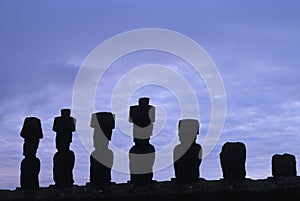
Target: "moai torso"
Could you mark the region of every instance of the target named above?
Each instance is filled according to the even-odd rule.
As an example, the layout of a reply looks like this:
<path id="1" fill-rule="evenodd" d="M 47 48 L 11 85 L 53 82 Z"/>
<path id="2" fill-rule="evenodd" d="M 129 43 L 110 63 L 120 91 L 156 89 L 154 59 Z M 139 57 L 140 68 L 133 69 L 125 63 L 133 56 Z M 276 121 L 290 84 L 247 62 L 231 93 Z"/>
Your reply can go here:
<path id="1" fill-rule="evenodd" d="M 200 145 L 196 143 L 196 137 L 199 132 L 199 121 L 192 119 L 184 119 L 179 121 L 178 129 L 179 139 L 181 143 L 174 148 L 173 156 L 175 176 L 177 182 L 184 182 L 188 183 L 197 181 L 200 175 L 199 169 L 202 159 L 202 149 Z"/>
<path id="2" fill-rule="evenodd" d="M 100 112 L 92 114 L 90 126 L 94 129 L 94 133 L 93 138 L 95 150 L 92 153 L 90 157 L 90 181 L 89 185 L 96 186 L 106 185 L 111 183 L 111 170 L 113 163 L 113 157 L 114 159 L 113 153 L 108 147 L 112 135 L 112 131 L 115 127 L 115 121 L 114 119 L 115 115 L 109 112 Z"/>
<path id="3" fill-rule="evenodd" d="M 243 143 L 239 142 L 228 142 L 223 145 L 222 150 L 220 154 L 221 168 L 222 166 L 223 175 L 225 182 L 234 183 L 240 182 L 244 180 L 246 175 L 245 165 L 246 157 L 246 147 Z"/>
<path id="4" fill-rule="evenodd" d="M 276 154 L 272 156 L 272 173 L 273 177 L 288 177 L 295 176 L 297 175 L 296 166 L 296 159 L 294 155 L 288 154 L 286 153 L 282 155 Z"/>
<path id="5" fill-rule="evenodd" d="M 73 151 L 69 150 L 64 150 L 66 151 L 59 151 L 55 153 L 53 160 L 54 167 L 53 168 L 53 178 L 55 182 L 55 186 L 59 187 L 60 188 L 68 187 L 72 186 L 74 182 L 73 177 L 73 171 L 75 160 L 75 155 Z"/>
<path id="6" fill-rule="evenodd" d="M 20 135 L 24 138 L 23 151 L 23 155 L 26 157 L 22 160 L 21 165 L 21 171 L 20 180 L 21 188 L 24 189 L 34 189 L 39 188 L 39 181 L 38 177 L 40 170 L 40 160 L 36 157 L 36 153 L 39 145 L 39 141 L 43 138 L 43 136 L 40 119 L 39 119 L 35 117 L 27 117 L 24 122 L 22 130 Z"/>
<path id="7" fill-rule="evenodd" d="M 129 154 L 130 181 L 135 184 L 146 184 L 152 182 L 153 174 L 153 168 L 155 157 L 155 150 L 154 146 L 150 144 L 150 137 L 152 136 L 153 128 L 153 124 L 155 120 L 155 108 L 149 104 L 149 98 L 139 98 L 139 105 L 131 106 L 129 114 L 129 122 L 133 124 L 133 136 L 135 145 L 130 149 Z"/>

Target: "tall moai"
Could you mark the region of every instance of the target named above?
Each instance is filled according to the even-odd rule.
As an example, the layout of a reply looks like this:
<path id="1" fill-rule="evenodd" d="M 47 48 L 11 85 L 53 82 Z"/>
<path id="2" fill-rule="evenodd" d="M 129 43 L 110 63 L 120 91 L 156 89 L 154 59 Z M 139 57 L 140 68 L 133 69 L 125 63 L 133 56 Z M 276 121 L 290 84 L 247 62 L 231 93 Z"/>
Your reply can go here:
<path id="1" fill-rule="evenodd" d="M 129 151 L 129 158 L 130 178 L 130 182 L 134 184 L 148 184 L 152 182 L 153 174 L 153 168 L 155 157 L 155 150 L 154 146 L 150 144 L 150 138 L 152 134 L 153 130 L 153 124 L 155 121 L 155 107 L 149 104 L 150 99 L 146 97 L 142 97 L 144 98 L 139 98 L 138 105 L 130 106 L 129 118 L 129 122 L 133 124 L 133 140 L 135 144 Z"/>
<path id="2" fill-rule="evenodd" d="M 226 183 L 235 184 L 241 182 L 245 180 L 246 172 L 245 168 L 246 156 L 246 147 L 244 143 L 240 142 L 226 142 L 223 146 L 220 155 L 221 168 L 222 168 L 224 180 Z"/>
<path id="3" fill-rule="evenodd" d="M 39 180 L 38 176 L 40 171 L 40 161 L 36 156 L 37 150 L 39 145 L 39 141 L 43 138 L 43 134 L 40 119 L 39 119 L 35 117 L 28 117 L 26 118 L 25 118 L 23 126 L 20 135 L 23 139 L 24 137 L 23 152 L 24 158 L 21 163 L 21 170 L 20 181 L 21 189 L 35 189 L 39 188 Z"/>
<path id="4" fill-rule="evenodd" d="M 66 187 L 72 186 L 74 182 L 73 177 L 73 170 L 75 161 L 75 157 L 74 153 L 70 148 L 70 144 L 72 141 L 72 134 L 76 129 L 76 119 L 70 116 L 71 110 L 69 109 L 61 109 L 61 116 L 55 117 L 52 131 L 56 132 L 56 147 L 57 151 L 53 158 L 53 178 L 56 186 L 61 188 Z"/>
<path id="5" fill-rule="evenodd" d="M 282 155 L 278 154 L 276 154 L 272 156 L 272 173 L 273 177 L 288 177 L 295 176 L 297 175 L 296 166 L 296 160 L 295 156 L 287 153 L 286 153 Z"/>
<path id="6" fill-rule="evenodd" d="M 115 115 L 109 112 L 99 112 L 97 113 L 93 113 L 91 117 L 91 121 L 90 126 L 94 129 L 93 138 L 94 146 L 95 150 L 91 153 L 90 160 L 90 182 L 86 185 L 97 186 L 107 185 L 111 183 L 111 171 L 113 163 L 114 156 L 112 151 L 108 148 L 109 142 L 112 136 L 112 132 L 115 127 Z"/>
<path id="7" fill-rule="evenodd" d="M 175 147 L 173 152 L 174 170 L 175 172 L 176 182 L 189 183 L 194 182 L 198 180 L 200 175 L 200 171 L 199 170 L 202 159 L 202 149 L 200 145 L 196 143 L 196 139 L 199 132 L 199 124 L 198 120 L 192 119 L 181 119 L 178 124 L 178 132 L 180 144 Z"/>

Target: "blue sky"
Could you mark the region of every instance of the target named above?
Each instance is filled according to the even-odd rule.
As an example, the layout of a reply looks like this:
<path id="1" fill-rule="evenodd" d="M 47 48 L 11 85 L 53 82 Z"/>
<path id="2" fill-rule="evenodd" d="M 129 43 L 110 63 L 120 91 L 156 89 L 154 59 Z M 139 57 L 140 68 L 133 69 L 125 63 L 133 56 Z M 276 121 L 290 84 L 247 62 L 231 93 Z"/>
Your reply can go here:
<path id="1" fill-rule="evenodd" d="M 54 117 L 60 114 L 60 109 L 65 107 L 72 108 L 72 95 L 77 73 L 88 54 L 101 43 L 117 34 L 134 29 L 151 27 L 169 29 L 186 35 L 202 46 L 214 61 L 223 80 L 226 92 L 227 106 L 226 120 L 222 135 L 214 149 L 201 163 L 200 176 L 209 179 L 218 179 L 222 177 L 218 154 L 226 141 L 243 141 L 247 147 L 247 158 L 246 163 L 247 177 L 256 179 L 271 176 L 271 155 L 278 153 L 292 153 L 299 161 L 300 107 L 300 67 L 300 24 L 300 4 L 297 0 L 283 1 L 276 0 L 262 1 L 215 0 L 209 1 L 122 1 L 33 1 L 0 0 L 0 64 L 1 68 L 0 103 L 0 144 L 0 189 L 13 189 L 19 185 L 19 170 L 22 157 L 22 146 L 23 140 L 19 135 L 24 118 L 28 116 L 36 116 L 41 118 L 44 134 L 37 153 L 41 161 L 40 186 L 52 185 L 52 158 L 55 152 L 54 139 L 55 135 L 51 130 Z M 200 143 L 207 130 L 209 124 L 211 107 L 208 92 L 202 80 L 194 76 L 188 64 L 173 55 L 155 51 L 145 51 L 131 54 L 115 62 L 106 73 L 97 90 L 96 97 L 96 110 L 110 110 L 110 97 L 103 95 L 114 88 L 115 82 L 121 78 L 123 73 L 137 66 L 152 63 L 158 63 L 174 69 L 181 67 L 179 71 L 195 88 L 201 111 Z M 152 105 L 163 108 L 168 113 L 165 126 L 152 140 L 158 151 L 177 136 L 178 104 L 172 94 L 158 86 L 145 86 L 133 95 L 130 104 L 135 104 L 139 96 L 150 96 Z M 71 148 L 76 153 L 76 162 L 74 172 L 76 184 L 82 185 L 89 180 L 89 154 L 81 142 L 76 132 Z M 125 152 L 132 146 L 131 138 L 122 134 L 120 130 L 116 129 L 111 143 Z M 167 180 L 174 176 L 173 169 L 170 167 L 154 173 L 155 180 Z M 122 183 L 129 179 L 128 174 L 113 172 L 113 180 Z"/>

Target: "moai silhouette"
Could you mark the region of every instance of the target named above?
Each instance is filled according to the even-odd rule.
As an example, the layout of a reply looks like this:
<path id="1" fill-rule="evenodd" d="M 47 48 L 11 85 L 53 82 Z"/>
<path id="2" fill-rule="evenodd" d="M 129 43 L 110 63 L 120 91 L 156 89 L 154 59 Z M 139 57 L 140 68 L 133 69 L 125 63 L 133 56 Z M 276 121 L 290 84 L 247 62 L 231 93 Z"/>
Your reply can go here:
<path id="1" fill-rule="evenodd" d="M 222 168 L 224 180 L 227 183 L 231 184 L 235 184 L 244 181 L 246 174 L 245 166 L 246 158 L 246 146 L 241 142 L 226 142 L 223 146 L 220 155 L 221 168 Z"/>
<path id="2" fill-rule="evenodd" d="M 149 104 L 149 98 L 145 97 L 139 99 L 139 104 L 130 107 L 129 118 L 129 122 L 133 124 L 133 140 L 135 144 L 130 150 L 129 153 L 130 183 L 142 185 L 143 184 L 148 184 L 152 182 L 153 174 L 153 168 L 155 157 L 155 150 L 154 146 L 150 144 L 150 138 L 152 134 L 153 130 L 153 124 L 155 121 L 155 107 Z"/>
<path id="3" fill-rule="evenodd" d="M 200 145 L 196 143 L 196 137 L 199 133 L 199 124 L 198 120 L 192 119 L 184 119 L 179 121 L 178 128 L 178 132 L 180 144 L 175 147 L 173 153 L 174 168 L 175 172 L 176 182 L 189 183 L 194 182 L 198 180 L 200 175 L 199 170 L 200 165 L 202 160 L 202 149 Z"/>
<path id="4" fill-rule="evenodd" d="M 288 154 L 286 153 L 282 155 L 276 154 L 272 156 L 272 173 L 273 177 L 287 177 L 296 176 L 296 160 L 294 155 Z"/>
<path id="5" fill-rule="evenodd" d="M 90 127 L 94 129 L 93 139 L 94 143 L 94 147 L 95 149 L 92 153 L 90 157 L 90 183 L 87 183 L 87 185 L 94 186 L 99 186 L 106 185 L 111 183 L 111 170 L 113 163 L 114 156 L 112 151 L 108 147 L 112 135 L 112 131 L 115 127 L 115 115 L 109 112 L 100 112 L 92 114 Z"/>
<path id="6" fill-rule="evenodd" d="M 36 156 L 37 150 L 39 145 L 39 141 L 43 138 L 43 134 L 40 119 L 39 119 L 35 117 L 29 117 L 25 118 L 23 126 L 20 135 L 24 139 L 23 150 L 23 155 L 26 157 L 22 160 L 21 165 L 21 170 L 20 181 L 21 189 L 35 189 L 39 188 L 39 181 L 38 177 L 40 170 L 40 161 Z"/>
<path id="7" fill-rule="evenodd" d="M 55 182 L 55 186 L 60 188 L 72 186 L 74 182 L 73 177 L 73 170 L 75 161 L 75 157 L 74 152 L 70 150 L 70 144 L 72 141 L 72 134 L 76 129 L 76 119 L 70 116 L 71 110 L 69 109 L 61 109 L 61 116 L 55 117 L 53 127 L 53 129 L 56 133 L 56 145 L 57 151 L 54 156 L 53 161 L 54 166 L 53 169 L 53 178 Z"/>

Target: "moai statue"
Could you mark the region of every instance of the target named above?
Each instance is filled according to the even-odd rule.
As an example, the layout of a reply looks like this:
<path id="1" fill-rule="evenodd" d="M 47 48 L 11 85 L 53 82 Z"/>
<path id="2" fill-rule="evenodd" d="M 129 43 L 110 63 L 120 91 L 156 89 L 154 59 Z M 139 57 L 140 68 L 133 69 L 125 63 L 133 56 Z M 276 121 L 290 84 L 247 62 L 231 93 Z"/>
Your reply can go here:
<path id="1" fill-rule="evenodd" d="M 296 160 L 294 155 L 288 154 L 286 153 L 282 155 L 276 154 L 272 156 L 272 173 L 273 177 L 287 177 L 296 176 Z"/>
<path id="2" fill-rule="evenodd" d="M 21 189 L 35 189 L 39 188 L 39 181 L 38 177 L 40 170 L 40 161 L 36 156 L 37 150 L 39 145 L 39 141 L 43 138 L 43 134 L 40 119 L 39 119 L 35 117 L 27 117 L 24 121 L 23 127 L 20 134 L 21 137 L 24 138 L 23 151 L 23 155 L 26 157 L 22 160 L 21 165 L 21 172 L 20 179 Z"/>
<path id="3" fill-rule="evenodd" d="M 92 153 L 90 157 L 90 183 L 87 183 L 87 185 L 96 186 L 107 185 L 111 183 L 111 170 L 113 163 L 114 156 L 112 151 L 108 147 L 110 139 L 111 141 L 112 132 L 115 127 L 115 115 L 109 112 L 100 112 L 92 114 L 91 119 L 91 123 L 90 125 L 94 130 L 93 138 L 95 150 Z"/>
<path id="4" fill-rule="evenodd" d="M 74 182 L 73 177 L 73 170 L 74 166 L 75 158 L 74 152 L 70 150 L 70 144 L 72 141 L 72 134 L 76 129 L 76 120 L 70 116 L 71 110 L 69 109 L 61 109 L 61 116 L 55 117 L 53 127 L 53 129 L 56 133 L 56 145 L 57 151 L 54 156 L 53 161 L 54 166 L 53 169 L 53 178 L 55 182 L 55 186 L 60 188 L 72 186 Z"/>
<path id="5" fill-rule="evenodd" d="M 236 184 L 245 180 L 246 172 L 245 168 L 246 156 L 246 147 L 243 143 L 239 142 L 226 142 L 223 146 L 220 155 L 221 168 L 222 168 L 224 180 L 227 183 L 232 184 Z"/>
<path id="6" fill-rule="evenodd" d="M 153 174 L 153 168 L 155 156 L 155 150 L 154 146 L 150 144 L 150 138 L 152 134 L 153 130 L 153 124 L 155 121 L 155 107 L 149 104 L 149 98 L 144 97 L 139 99 L 139 105 L 135 105 L 130 107 L 129 118 L 129 122 L 133 124 L 133 140 L 135 144 L 130 150 L 129 153 L 130 182 L 134 184 L 148 184 L 152 182 Z"/>
<path id="7" fill-rule="evenodd" d="M 176 182 L 189 183 L 197 181 L 200 175 L 199 170 L 200 165 L 202 160 L 202 149 L 200 145 L 196 143 L 196 137 L 199 133 L 199 124 L 198 120 L 192 119 L 184 119 L 179 121 L 178 128 L 178 132 L 180 144 L 175 147 L 173 153 L 174 168 L 175 172 Z"/>

